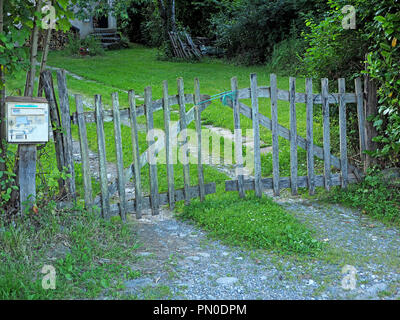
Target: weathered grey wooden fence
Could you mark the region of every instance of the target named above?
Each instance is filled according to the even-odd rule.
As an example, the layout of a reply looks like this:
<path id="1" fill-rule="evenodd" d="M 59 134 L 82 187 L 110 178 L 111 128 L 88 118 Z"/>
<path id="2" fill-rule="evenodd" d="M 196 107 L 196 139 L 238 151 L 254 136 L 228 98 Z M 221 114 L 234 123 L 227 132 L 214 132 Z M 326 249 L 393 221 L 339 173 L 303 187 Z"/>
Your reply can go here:
<path id="1" fill-rule="evenodd" d="M 199 154 L 201 154 L 201 124 L 200 113 L 211 103 L 197 104 L 210 97 L 200 94 L 199 80 L 195 79 L 195 94 L 184 94 L 184 85 L 182 79 L 178 79 L 178 95 L 169 96 L 168 92 L 168 85 L 166 80 L 163 84 L 163 99 L 152 101 L 152 87 L 145 88 L 145 105 L 136 107 L 135 93 L 132 89 L 129 93 L 130 108 L 120 109 L 117 92 L 112 95 L 113 110 L 103 110 L 101 96 L 95 95 L 95 112 L 83 112 L 82 100 L 81 96 L 76 95 L 76 106 L 77 112 L 71 116 L 72 122 L 78 124 L 79 130 L 82 161 L 83 180 L 85 193 L 85 203 L 89 206 L 95 204 L 101 206 L 103 217 L 107 218 L 113 215 L 120 214 L 124 220 L 127 212 L 135 212 L 137 218 L 141 218 L 143 210 L 150 209 L 153 215 L 158 215 L 160 206 L 169 204 L 170 208 L 175 207 L 175 202 L 183 200 L 189 205 L 191 199 L 199 197 L 203 201 L 206 195 L 217 192 L 215 183 L 205 184 L 203 166 L 199 156 L 198 169 L 198 178 L 199 184 L 195 186 L 190 186 L 190 179 L 189 164 L 183 164 L 184 189 L 175 190 L 174 183 L 174 172 L 172 160 L 172 146 L 171 139 L 177 136 L 180 132 L 184 131 L 191 122 L 196 121 L 196 129 L 199 142 Z M 96 199 L 91 199 L 92 188 L 91 183 L 91 175 L 89 167 L 89 155 L 86 127 L 87 122 L 95 122 L 97 129 L 101 193 Z M 154 128 L 153 113 L 163 109 L 165 129 L 165 139 L 155 141 L 151 138 L 148 145 L 149 149 L 140 156 L 139 152 L 137 116 L 146 116 L 146 127 L 148 132 Z M 110 122 L 114 122 L 114 130 L 118 176 L 116 180 L 109 184 L 107 173 L 104 122 Z M 121 130 L 121 117 L 130 120 L 133 152 L 132 157 L 133 162 L 129 168 L 125 169 L 123 165 Z M 157 171 L 157 165 L 150 161 L 153 155 L 156 155 L 165 148 L 166 158 L 168 189 L 168 193 L 159 193 Z M 149 164 L 150 190 L 150 195 L 146 196 L 142 195 L 141 168 Z M 131 201 L 126 201 L 125 184 L 133 177 L 135 188 L 135 198 Z M 180 120 L 175 124 L 171 125 L 171 105 L 179 105 Z M 119 196 L 119 203 L 110 204 L 110 197 L 117 192 Z M 186 104 L 196 104 L 193 108 L 186 112 Z"/>
<path id="2" fill-rule="evenodd" d="M 63 127 L 68 138 L 60 138 L 59 131 L 55 130 L 55 140 L 61 141 L 64 149 L 56 148 L 64 156 L 58 156 L 70 172 L 74 172 L 71 147 L 71 122 L 78 125 L 79 131 L 85 205 L 89 207 L 94 205 L 101 206 L 103 218 L 119 214 L 125 220 L 127 213 L 135 213 L 137 218 L 141 218 L 143 211 L 150 208 L 153 215 L 157 215 L 161 206 L 168 204 L 173 209 L 175 202 L 184 200 L 187 205 L 194 197 L 204 200 L 206 195 L 217 192 L 215 183 L 205 184 L 202 157 L 201 113 L 211 105 L 210 96 L 200 94 L 200 85 L 197 78 L 194 83 L 194 94 L 185 94 L 183 79 L 177 79 L 178 90 L 177 95 L 169 95 L 167 82 L 163 81 L 163 99 L 152 100 L 152 87 L 145 88 L 144 105 L 136 106 L 135 91 L 129 91 L 129 108 L 121 109 L 117 92 L 112 95 L 112 110 L 103 110 L 102 96 L 95 95 L 95 111 L 84 112 L 81 95 L 75 95 L 76 112 L 70 117 L 65 80 L 65 73 L 59 71 L 58 80 L 60 95 L 65 99 L 60 99 Z M 299 188 L 308 188 L 310 193 L 314 193 L 316 187 L 324 187 L 328 190 L 333 186 L 341 185 L 345 189 L 349 183 L 358 181 L 360 177 L 359 169 L 349 163 L 347 156 L 346 121 L 346 104 L 353 103 L 357 104 L 360 127 L 364 123 L 362 86 L 360 78 L 355 80 L 356 93 L 346 93 L 344 78 L 338 81 L 338 93 L 329 93 L 327 79 L 321 79 L 321 94 L 314 94 L 312 79 L 306 79 L 306 93 L 296 93 L 296 78 L 290 78 L 288 91 L 278 89 L 276 74 L 270 76 L 270 86 L 258 86 L 256 74 L 251 74 L 249 88 L 239 89 L 237 78 L 231 79 L 231 95 L 223 99 L 225 104 L 233 109 L 234 128 L 241 129 L 240 119 L 241 115 L 252 120 L 254 143 L 254 178 L 245 179 L 243 172 L 234 180 L 226 181 L 225 186 L 226 191 L 238 191 L 240 196 L 244 198 L 246 190 L 255 190 L 256 195 L 261 197 L 264 190 L 272 189 L 275 195 L 279 195 L 282 188 L 290 188 L 293 195 L 297 194 Z M 183 164 L 184 189 L 176 190 L 174 184 L 174 168 L 172 160 L 172 141 L 194 121 L 197 134 L 198 186 L 190 186 L 189 164 Z M 93 199 L 86 123 L 96 123 L 97 132 L 101 194 Z M 153 113 L 163 109 L 165 138 L 155 141 L 151 135 L 145 153 L 139 154 L 138 127 L 137 117 L 145 116 L 147 133 L 154 128 Z M 272 131 L 272 152 L 273 178 L 261 178 L 260 125 Z M 113 122 L 114 126 L 117 178 L 110 183 L 107 178 L 107 171 L 104 122 Z M 331 153 L 329 104 L 339 104 L 340 150 L 340 158 L 336 157 Z M 130 120 L 132 151 L 132 163 L 128 168 L 124 168 L 121 132 L 121 122 L 122 118 Z M 168 187 L 168 192 L 160 194 L 157 174 L 157 166 L 150 159 L 165 149 Z M 290 177 L 281 177 L 279 165 L 279 147 L 278 136 L 290 141 Z M 323 147 L 313 144 L 313 108 L 314 104 L 321 104 L 323 113 Z M 296 103 L 306 104 L 307 120 L 306 139 L 297 134 Z M 290 130 L 278 124 L 278 100 L 290 102 Z M 51 73 L 44 73 L 45 94 L 54 110 L 51 113 L 53 119 L 57 119 L 55 99 L 51 84 Z M 297 147 L 307 150 L 307 176 L 298 177 Z M 242 136 L 237 129 L 234 138 L 236 163 L 239 168 L 243 168 Z M 150 194 L 145 196 L 142 191 L 141 169 L 149 164 Z M 259 98 L 270 98 L 271 120 L 260 113 Z M 125 184 L 133 178 L 135 190 L 135 198 L 128 201 L 125 192 Z M 314 162 L 316 156 L 324 161 L 324 175 L 315 175 Z M 179 121 L 171 125 L 171 109 L 172 105 L 179 105 Z M 68 190 L 75 192 L 74 180 L 70 179 Z M 365 150 L 362 142 L 364 130 L 360 130 L 361 152 Z M 116 192 L 119 200 L 114 204 L 109 201 Z M 251 108 L 240 101 L 244 99 L 251 99 Z M 332 174 L 331 167 L 341 170 L 339 174 Z M 186 104 L 195 105 L 187 112 Z"/>
<path id="3" fill-rule="evenodd" d="M 349 164 L 347 154 L 346 103 L 356 103 L 361 129 L 365 120 L 363 112 L 363 96 L 361 88 L 361 79 L 357 78 L 355 82 L 356 93 L 345 93 L 345 79 L 338 79 L 339 93 L 329 93 L 328 86 L 328 79 L 321 79 L 322 94 L 313 94 L 313 86 L 312 79 L 306 79 L 306 93 L 296 93 L 296 78 L 290 78 L 289 91 L 277 89 L 277 79 L 275 74 L 270 75 L 270 87 L 258 87 L 256 74 L 251 74 L 251 88 L 237 90 L 236 99 L 229 101 L 234 113 L 235 129 L 240 129 L 240 114 L 252 120 L 254 139 L 254 179 L 244 180 L 243 176 L 239 176 L 236 180 L 226 181 L 226 191 L 238 191 L 242 198 L 245 190 L 255 190 L 257 196 L 261 196 L 263 190 L 272 189 L 277 197 L 283 188 L 291 188 L 292 195 L 296 195 L 299 187 L 308 188 L 310 193 L 314 193 L 316 187 L 325 187 L 328 191 L 331 186 L 341 185 L 344 189 L 349 184 L 360 180 L 361 172 L 354 166 Z M 273 177 L 261 179 L 261 162 L 259 129 L 260 125 L 272 131 L 272 147 Z M 340 150 L 340 159 L 331 154 L 330 131 L 330 117 L 329 108 L 330 104 L 339 104 Z M 279 145 L 278 136 L 290 141 L 290 177 L 281 177 L 279 167 Z M 322 104 L 323 124 L 323 148 L 313 144 L 313 104 Z M 296 103 L 306 103 L 307 117 L 307 138 L 297 135 L 296 109 Z M 290 130 L 278 124 L 278 109 L 277 104 L 278 100 L 290 102 Z M 308 175 L 304 177 L 298 177 L 298 168 L 297 153 L 298 147 L 307 151 L 307 165 Z M 258 98 L 269 98 L 271 102 L 271 120 L 260 113 Z M 324 161 L 324 176 L 315 176 L 314 163 L 315 156 Z M 239 149 L 238 154 L 242 154 L 240 137 L 235 136 L 235 146 Z M 241 103 L 239 99 L 251 99 L 251 107 Z M 232 78 L 232 91 L 237 89 L 237 80 Z M 331 170 L 332 166 L 340 170 L 340 174 L 332 174 Z M 364 130 L 360 130 L 360 141 L 365 141 Z M 361 153 L 366 149 L 361 142 Z"/>

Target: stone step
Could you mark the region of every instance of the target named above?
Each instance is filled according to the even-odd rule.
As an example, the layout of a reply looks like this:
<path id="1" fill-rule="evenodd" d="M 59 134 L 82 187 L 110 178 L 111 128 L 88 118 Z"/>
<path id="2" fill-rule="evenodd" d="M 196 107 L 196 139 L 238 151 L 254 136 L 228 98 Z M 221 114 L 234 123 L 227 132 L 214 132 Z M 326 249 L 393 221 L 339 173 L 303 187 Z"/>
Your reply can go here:
<path id="1" fill-rule="evenodd" d="M 102 38 L 115 37 L 119 37 L 119 34 L 117 33 L 92 33 L 93 36 L 97 38 Z"/>
<path id="2" fill-rule="evenodd" d="M 97 34 L 100 33 L 116 33 L 117 31 L 117 29 L 103 28 L 94 28 L 93 31 L 93 33 Z"/>
<path id="3" fill-rule="evenodd" d="M 112 42 L 117 42 L 121 40 L 120 38 L 115 37 L 113 38 L 101 38 L 101 42 L 107 42 L 105 43 Z"/>
<path id="4" fill-rule="evenodd" d="M 103 48 L 107 48 L 114 45 L 119 45 L 119 42 L 114 42 L 104 43 L 104 42 L 101 44 Z"/>

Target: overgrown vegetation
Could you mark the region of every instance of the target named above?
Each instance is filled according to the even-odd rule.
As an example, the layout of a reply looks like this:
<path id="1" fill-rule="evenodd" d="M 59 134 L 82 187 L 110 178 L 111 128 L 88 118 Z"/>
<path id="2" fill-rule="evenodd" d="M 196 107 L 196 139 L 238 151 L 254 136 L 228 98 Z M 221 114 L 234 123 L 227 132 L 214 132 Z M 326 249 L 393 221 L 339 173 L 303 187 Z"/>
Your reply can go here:
<path id="1" fill-rule="evenodd" d="M 7 162 L 14 158 L 14 153 L 10 150 L 6 150 L 6 158 L 0 157 L 0 163 L 4 164 L 4 169 L 0 169 L 0 216 L 4 216 L 9 208 L 12 191 L 18 189 L 15 183 L 15 174 L 12 169 L 13 167 Z"/>
<path id="2" fill-rule="evenodd" d="M 317 196 L 322 200 L 334 203 L 341 203 L 350 207 L 361 210 L 362 214 L 367 214 L 375 219 L 379 220 L 392 225 L 400 226 L 400 188 L 395 186 L 388 181 L 383 179 L 382 175 L 379 171 L 371 169 L 365 179 L 359 184 L 350 185 L 347 190 L 344 190 L 339 187 L 335 187 L 331 193 L 322 192 Z"/>
<path id="3" fill-rule="evenodd" d="M 373 30 L 371 36 L 376 42 L 368 56 L 368 71 L 372 78 L 376 80 L 380 85 L 378 90 L 379 104 L 378 114 L 374 118 L 369 120 L 374 121 L 374 125 L 379 134 L 374 140 L 380 144 L 379 149 L 371 154 L 381 159 L 385 160 L 389 163 L 396 166 L 400 166 L 400 72 L 400 43 L 397 42 L 400 40 L 400 4 L 397 9 L 397 11 L 392 9 L 386 12 L 382 10 L 377 11 L 378 16 L 374 17 Z"/>
<path id="4" fill-rule="evenodd" d="M 104 50 L 102 46 L 100 41 L 93 36 L 88 36 L 82 40 L 77 36 L 69 35 L 67 44 L 64 52 L 70 56 L 89 56 L 104 55 Z"/>
<path id="5" fill-rule="evenodd" d="M 290 38 L 291 30 L 295 29 L 300 31 L 304 29 L 304 21 L 305 17 L 312 14 L 314 15 L 325 6 L 323 1 L 304 1 L 282 0 L 269 1 L 259 0 L 251 0 L 247 1 L 237 1 L 227 6 L 212 18 L 212 24 L 215 30 L 215 36 L 217 40 L 217 45 L 225 49 L 227 58 L 233 59 L 237 63 L 249 65 L 264 63 L 268 60 L 273 51 L 275 45 L 284 40 Z"/>
<path id="6" fill-rule="evenodd" d="M 101 294 L 112 294 L 116 299 L 124 287 L 123 282 L 140 276 L 140 272 L 134 269 L 134 262 L 136 261 L 135 250 L 138 246 L 134 235 L 131 231 L 129 224 L 122 224 L 120 219 L 115 219 L 108 222 L 98 217 L 98 211 L 89 212 L 81 208 L 76 207 L 70 210 L 55 210 L 55 202 L 37 212 L 15 220 L 12 224 L 5 224 L 3 219 L 0 220 L 0 293 L 0 299 L 88 299 L 99 298 Z M 43 279 L 48 272 L 41 274 L 42 268 L 46 265 L 52 266 L 56 269 L 55 281 L 56 289 L 43 290 L 42 283 Z"/>
<path id="7" fill-rule="evenodd" d="M 308 74 L 317 78 L 327 77 L 332 78 L 344 77 L 350 80 L 362 74 L 368 74 L 376 83 L 378 88 L 379 106 L 369 121 L 373 121 L 374 126 L 378 132 L 378 136 L 373 140 L 379 143 L 378 150 L 369 152 L 379 158 L 381 167 L 390 166 L 398 166 L 400 162 L 400 115 L 399 94 L 400 90 L 399 69 L 400 50 L 396 40 L 400 38 L 400 2 L 391 0 L 380 1 L 374 0 L 365 1 L 361 0 L 348 1 L 344 0 L 332 0 L 328 1 L 330 7 L 322 21 L 312 18 L 307 21 L 310 31 L 304 36 L 308 43 L 308 47 L 304 62 Z M 345 29 L 341 26 L 344 16 L 341 9 L 346 5 L 353 5 L 356 11 L 356 29 Z M 355 127 L 349 123 L 350 129 Z M 350 111 L 355 109 L 350 106 Z"/>

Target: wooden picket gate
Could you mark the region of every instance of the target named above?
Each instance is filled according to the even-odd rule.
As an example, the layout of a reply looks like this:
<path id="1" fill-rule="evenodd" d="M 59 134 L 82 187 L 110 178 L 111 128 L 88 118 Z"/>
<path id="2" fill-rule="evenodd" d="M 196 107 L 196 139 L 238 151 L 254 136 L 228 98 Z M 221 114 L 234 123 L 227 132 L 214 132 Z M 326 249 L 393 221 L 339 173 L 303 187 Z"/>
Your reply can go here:
<path id="1" fill-rule="evenodd" d="M 85 205 L 89 207 L 96 205 L 102 208 L 102 216 L 106 219 L 114 215 L 119 215 L 125 220 L 127 213 L 135 213 L 139 220 L 146 209 L 151 209 L 152 215 L 158 215 L 160 206 L 167 205 L 174 209 L 175 202 L 184 200 L 186 205 L 194 198 L 199 198 L 203 201 L 206 195 L 216 193 L 216 183 L 205 184 L 202 152 L 201 113 L 212 104 L 210 96 L 200 94 L 199 79 L 194 80 L 194 94 L 185 94 L 183 79 L 177 79 L 178 91 L 177 95 L 169 95 L 167 82 L 163 81 L 163 99 L 152 100 L 152 87 L 145 88 L 144 105 L 136 106 L 135 91 L 129 91 L 129 108 L 121 109 L 117 93 L 112 94 L 112 110 L 103 110 L 102 95 L 95 95 L 95 111 L 84 112 L 81 95 L 75 95 L 76 112 L 70 117 L 65 82 L 65 73 L 60 72 L 58 76 L 59 83 L 65 87 L 60 91 L 64 99 L 60 99 L 63 124 L 69 138 L 63 148 L 71 148 L 71 123 L 78 125 L 79 132 Z M 261 197 L 264 190 L 272 189 L 275 195 L 279 195 L 282 188 L 290 188 L 293 195 L 297 194 L 298 188 L 308 188 L 312 195 L 316 187 L 322 186 L 329 190 L 331 186 L 341 185 L 344 189 L 349 184 L 360 180 L 361 174 L 357 168 L 348 162 L 347 153 L 346 124 L 346 103 L 357 103 L 360 130 L 360 148 L 362 153 L 365 149 L 363 97 L 361 79 L 355 79 L 356 93 L 346 93 L 344 78 L 338 81 L 339 93 L 328 93 L 328 79 L 322 79 L 322 92 L 314 95 L 312 80 L 306 78 L 306 93 L 296 93 L 296 78 L 290 78 L 289 91 L 277 89 L 277 75 L 270 75 L 270 86 L 258 86 L 256 74 L 251 74 L 250 79 L 250 88 L 239 89 L 236 77 L 231 79 L 231 91 L 221 96 L 221 101 L 233 109 L 235 131 L 241 129 L 240 114 L 252 120 L 254 142 L 254 178 L 246 179 L 243 174 L 239 174 L 236 179 L 225 183 L 225 191 L 238 191 L 240 196 L 244 198 L 246 190 L 255 190 L 256 195 Z M 197 150 L 198 186 L 190 186 L 189 164 L 183 164 L 184 189 L 176 190 L 174 184 L 174 170 L 172 158 L 173 140 L 193 122 L 195 122 L 197 141 Z M 93 199 L 86 123 L 96 123 L 97 132 L 101 194 Z M 163 109 L 165 138 L 156 141 L 151 135 L 145 153 L 139 154 L 137 117 L 145 116 L 147 133 L 154 128 L 153 113 Z M 260 125 L 272 131 L 272 140 L 273 178 L 261 178 Z M 115 149 L 117 162 L 117 178 L 110 183 L 107 178 L 107 171 L 104 122 L 114 122 Z M 329 104 L 339 104 L 340 150 L 340 159 L 331 154 Z M 132 146 L 132 165 L 124 169 L 123 160 L 121 130 L 121 119 L 129 120 L 131 128 Z M 157 173 L 157 165 L 149 160 L 165 149 L 168 186 L 168 193 L 159 193 Z M 279 136 L 290 141 L 290 177 L 281 177 L 279 173 Z M 313 144 L 313 108 L 314 104 L 321 104 L 323 112 L 323 148 Z M 306 103 L 307 117 L 307 138 L 297 135 L 296 111 L 296 103 Z M 290 129 L 285 128 L 278 123 L 278 100 L 290 102 Z M 305 149 L 307 153 L 307 176 L 299 178 L 297 164 L 297 147 Z M 236 166 L 240 169 L 243 165 L 242 135 L 234 133 Z M 145 196 L 142 191 L 141 169 L 149 164 L 150 194 Z M 271 120 L 260 113 L 259 98 L 269 98 L 271 102 Z M 324 160 L 324 176 L 314 175 L 314 157 Z M 135 198 L 127 201 L 125 186 L 132 178 L 135 190 Z M 171 109 L 172 105 L 179 105 L 179 122 L 171 123 Z M 52 99 L 50 106 L 55 101 L 51 87 L 47 85 L 46 97 Z M 119 200 L 114 204 L 109 200 L 116 192 Z M 251 99 L 251 108 L 242 103 L 243 99 Z M 331 167 L 341 170 L 339 174 L 332 174 Z M 186 112 L 186 104 L 194 104 L 192 108 Z M 71 156 L 63 158 L 72 158 L 72 150 L 63 150 Z M 51 75 L 47 72 L 47 79 L 49 84 Z M 71 161 L 66 161 L 70 168 Z M 188 141 L 185 136 L 183 142 Z"/>
<path id="2" fill-rule="evenodd" d="M 95 204 L 101 206 L 103 217 L 108 218 L 119 213 L 124 220 L 127 212 L 135 212 L 138 219 L 142 217 L 143 210 L 151 209 L 152 215 L 158 215 L 160 206 L 169 204 L 170 208 L 174 208 L 175 202 L 183 200 L 189 205 L 191 199 L 199 197 L 203 201 L 206 195 L 216 193 L 216 183 L 204 184 L 203 165 L 199 156 L 198 171 L 199 186 L 190 186 L 189 164 L 183 164 L 184 182 L 184 189 L 175 190 L 174 183 L 174 172 L 172 158 L 172 148 L 171 139 L 186 129 L 191 122 L 195 121 L 198 137 L 201 142 L 201 124 L 200 115 L 203 110 L 210 105 L 210 102 L 200 104 L 202 100 L 207 100 L 209 96 L 201 95 L 199 81 L 195 79 L 195 94 L 184 94 L 184 84 L 182 79 L 178 79 L 178 95 L 170 96 L 168 92 L 168 84 L 164 80 L 163 87 L 163 99 L 152 101 L 152 87 L 145 88 L 145 104 L 141 106 L 136 106 L 135 94 L 133 90 L 129 91 L 129 97 L 130 107 L 126 109 L 120 109 L 117 92 L 112 95 L 113 107 L 112 111 L 103 110 L 101 95 L 95 95 L 95 112 L 83 112 L 82 99 L 78 94 L 76 98 L 76 107 L 77 111 L 72 117 L 73 123 L 77 123 L 79 128 L 85 201 L 88 206 Z M 95 199 L 91 199 L 92 190 L 89 164 L 86 122 L 95 122 L 97 129 L 100 174 L 101 194 Z M 164 114 L 165 139 L 156 141 L 152 137 L 149 142 L 149 148 L 143 154 L 139 154 L 137 117 L 145 115 L 147 132 L 154 129 L 153 113 L 162 109 Z M 118 178 L 109 185 L 107 177 L 104 122 L 114 122 L 114 131 Z M 133 152 L 133 162 L 129 168 L 124 169 L 123 164 L 121 129 L 121 117 L 130 120 Z M 167 155 L 166 159 L 168 186 L 168 193 L 158 193 L 157 165 L 148 160 L 165 148 Z M 146 196 L 142 195 L 141 168 L 149 164 L 150 188 L 150 195 Z M 135 189 L 135 196 L 134 201 L 127 201 L 125 193 L 125 183 L 133 178 Z M 175 124 L 171 124 L 170 109 L 171 105 L 179 105 L 180 120 Z M 119 196 L 119 203 L 110 204 L 110 196 L 117 192 Z M 186 113 L 186 104 L 196 105 Z"/>
<path id="3" fill-rule="evenodd" d="M 331 186 L 341 185 L 345 189 L 349 183 L 360 181 L 361 176 L 359 170 L 348 162 L 347 152 L 346 121 L 346 103 L 356 103 L 358 110 L 361 152 L 365 151 L 364 120 L 363 97 L 361 79 L 357 78 L 355 82 L 356 93 L 345 93 L 345 79 L 338 79 L 339 93 L 329 93 L 328 86 L 328 79 L 321 79 L 322 94 L 313 94 L 313 88 L 312 79 L 306 79 L 306 93 L 296 93 L 296 78 L 290 78 L 289 91 L 277 89 L 277 75 L 271 74 L 269 87 L 258 87 L 256 74 L 251 74 L 251 88 L 237 90 L 237 80 L 232 78 L 232 92 L 237 91 L 236 99 L 229 101 L 234 113 L 235 129 L 240 129 L 240 114 L 252 120 L 254 140 L 254 179 L 244 180 L 243 175 L 238 175 L 237 180 L 226 181 L 226 191 L 238 191 L 242 198 L 246 190 L 255 190 L 256 195 L 261 197 L 263 190 L 272 189 L 275 196 L 279 195 L 282 188 L 290 188 L 293 195 L 297 194 L 299 187 L 309 189 L 310 194 L 314 194 L 315 187 L 325 187 L 328 191 Z M 272 131 L 273 167 L 273 177 L 262 179 L 261 173 L 260 135 L 259 131 L 260 125 Z M 339 103 L 340 151 L 340 159 L 331 154 L 330 135 L 330 120 L 329 107 L 330 103 Z M 290 141 L 290 177 L 280 177 L 279 170 L 279 147 L 278 140 L 279 136 Z M 313 144 L 313 104 L 322 104 L 323 122 L 323 148 Z M 296 110 L 296 103 L 305 103 L 307 112 L 307 139 L 297 135 Z M 290 105 L 290 130 L 278 124 L 278 109 L 277 104 L 278 100 L 289 101 Z M 297 147 L 307 150 L 307 165 L 308 175 L 304 177 L 298 177 Z M 258 98 L 271 98 L 271 120 L 259 113 Z M 314 156 L 324 160 L 324 176 L 316 176 L 314 169 Z M 235 144 L 239 149 L 236 154 L 242 155 L 241 137 L 235 134 Z M 251 99 L 251 108 L 241 103 L 239 99 Z M 331 166 L 340 170 L 340 174 L 331 174 Z"/>

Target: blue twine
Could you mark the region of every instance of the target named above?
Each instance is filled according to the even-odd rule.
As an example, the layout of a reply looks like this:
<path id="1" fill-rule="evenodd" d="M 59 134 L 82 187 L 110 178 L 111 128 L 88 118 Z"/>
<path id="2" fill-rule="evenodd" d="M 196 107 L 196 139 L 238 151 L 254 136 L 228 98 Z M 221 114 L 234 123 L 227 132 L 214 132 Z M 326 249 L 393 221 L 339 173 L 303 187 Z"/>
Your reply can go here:
<path id="1" fill-rule="evenodd" d="M 234 100 L 236 97 L 236 92 L 238 91 L 228 91 L 224 92 L 211 96 L 210 99 L 202 101 L 196 105 L 199 105 L 215 100 L 222 98 L 221 102 L 225 105 L 228 105 L 227 100 L 228 96 L 231 100 Z"/>

